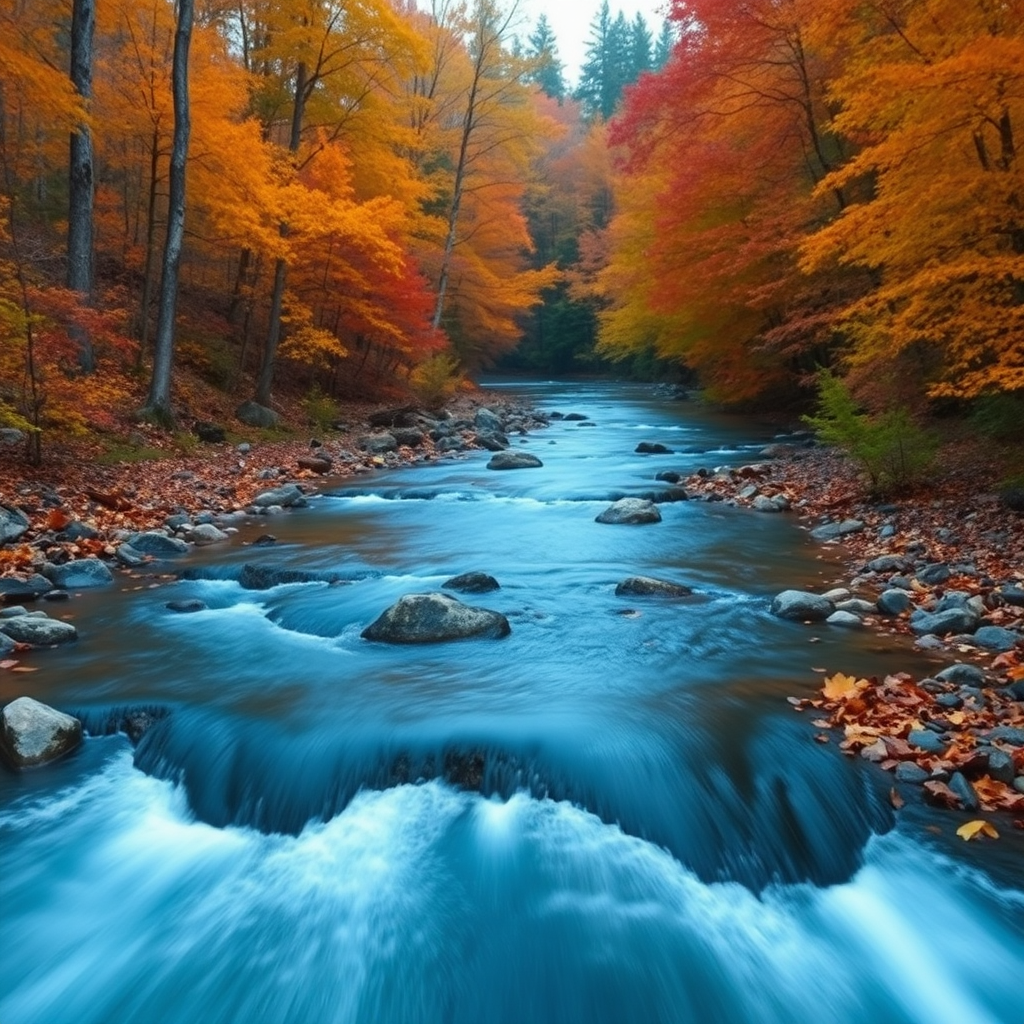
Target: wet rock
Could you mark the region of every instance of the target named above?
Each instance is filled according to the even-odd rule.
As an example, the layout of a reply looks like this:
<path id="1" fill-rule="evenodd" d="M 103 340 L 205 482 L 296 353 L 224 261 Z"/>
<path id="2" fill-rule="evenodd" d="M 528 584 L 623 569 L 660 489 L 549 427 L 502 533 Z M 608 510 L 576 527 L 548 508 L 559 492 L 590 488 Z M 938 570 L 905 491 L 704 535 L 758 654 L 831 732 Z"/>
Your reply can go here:
<path id="1" fill-rule="evenodd" d="M 971 783 L 959 772 L 953 772 L 947 784 L 950 790 L 955 794 L 964 810 L 975 811 L 979 809 L 980 803 L 977 793 Z"/>
<path id="2" fill-rule="evenodd" d="M 930 586 L 934 586 L 947 581 L 951 578 L 952 572 L 949 566 L 944 563 L 935 563 L 919 570 L 915 573 L 915 577 L 921 585 Z"/>
<path id="3" fill-rule="evenodd" d="M 478 434 L 476 438 L 476 442 L 479 447 L 492 452 L 500 452 L 506 450 L 509 444 L 508 440 L 503 435 L 495 434 Z"/>
<path id="4" fill-rule="evenodd" d="M 946 750 L 949 744 L 936 733 L 927 729 L 911 730 L 907 737 L 907 742 L 928 753 L 941 754 Z"/>
<path id="5" fill-rule="evenodd" d="M 767 513 L 779 513 L 787 510 L 790 506 L 789 500 L 782 495 L 766 496 L 768 495 L 758 495 L 753 500 L 751 507 L 756 511 Z"/>
<path id="6" fill-rule="evenodd" d="M 221 426 L 210 422 L 202 421 L 194 423 L 193 432 L 203 443 L 222 443 L 226 441 L 226 430 Z"/>
<path id="7" fill-rule="evenodd" d="M 877 602 L 877 610 L 882 614 L 888 616 L 897 616 L 908 610 L 912 604 L 912 599 L 907 591 L 900 589 L 888 589 L 880 595 Z"/>
<path id="8" fill-rule="evenodd" d="M 672 484 L 677 484 L 683 479 L 681 474 L 675 471 L 662 471 L 656 474 L 655 479 L 656 481 L 665 482 Z"/>
<path id="9" fill-rule="evenodd" d="M 1024 747 L 1024 728 L 1009 726 L 1000 726 L 990 730 L 987 735 L 990 740 L 1002 742 L 1017 746 Z"/>
<path id="10" fill-rule="evenodd" d="M 1006 652 L 1014 649 L 1018 642 L 1022 639 L 1021 634 L 1007 628 L 995 626 L 985 626 L 978 629 L 973 636 L 973 643 L 989 651 L 996 652 Z"/>
<path id="11" fill-rule="evenodd" d="M 181 614 L 188 614 L 200 612 L 208 609 L 207 604 L 201 600 L 197 599 L 185 599 L 181 600 L 174 600 L 167 603 L 165 607 L 170 611 Z"/>
<path id="12" fill-rule="evenodd" d="M 247 401 L 238 406 L 235 411 L 235 416 L 238 420 L 251 427 L 267 429 L 276 427 L 280 421 L 280 416 L 272 410 L 253 401 Z"/>
<path id="13" fill-rule="evenodd" d="M 579 422 L 588 421 L 589 419 L 588 415 L 577 413 L 571 413 L 564 415 L 563 420 L 571 422 Z"/>
<path id="14" fill-rule="evenodd" d="M 852 598 L 840 601 L 835 601 L 831 598 L 836 605 L 838 611 L 848 612 L 860 616 L 866 616 L 875 614 L 877 607 L 874 603 L 858 598 Z"/>
<path id="15" fill-rule="evenodd" d="M 26 600 L 33 600 L 45 594 L 53 588 L 52 582 L 38 573 L 26 576 L 14 576 L 0 578 L 0 600 L 8 603 Z"/>
<path id="16" fill-rule="evenodd" d="M 913 564 L 909 559 L 895 555 L 882 555 L 868 562 L 864 568 L 868 571 L 878 573 L 885 573 L 911 571 Z"/>
<path id="17" fill-rule="evenodd" d="M 52 762 L 77 748 L 82 743 L 82 726 L 79 720 L 28 697 L 20 697 L 5 706 L 0 714 L 0 750 L 9 764 L 16 768 L 28 768 Z"/>
<path id="18" fill-rule="evenodd" d="M 473 423 L 475 429 L 484 433 L 494 433 L 503 431 L 504 427 L 502 418 L 492 410 L 486 407 L 482 407 L 476 411 Z"/>
<path id="19" fill-rule="evenodd" d="M 229 535 L 210 523 L 196 525 L 188 534 L 188 539 L 198 546 L 204 546 L 225 541 L 229 539 Z"/>
<path id="20" fill-rule="evenodd" d="M 105 563 L 96 558 L 85 558 L 59 565 L 47 564 L 41 571 L 56 587 L 78 589 L 107 585 L 113 582 L 113 575 Z"/>
<path id="21" fill-rule="evenodd" d="M 842 602 L 849 600 L 853 597 L 849 589 L 842 587 L 838 587 L 824 593 L 822 596 L 837 606 Z"/>
<path id="22" fill-rule="evenodd" d="M 405 595 L 362 632 L 362 637 L 369 640 L 397 644 L 432 643 L 471 638 L 501 638 L 512 632 L 505 616 L 490 610 L 468 606 L 445 593 Z"/>
<path id="23" fill-rule="evenodd" d="M 859 616 L 851 612 L 837 610 L 826 619 L 826 623 L 830 625 L 848 628 L 857 628 L 863 625 L 862 620 Z"/>
<path id="24" fill-rule="evenodd" d="M 930 613 L 922 612 L 912 617 L 910 623 L 912 631 L 919 636 L 929 634 L 937 636 L 945 636 L 961 633 L 973 633 L 978 624 L 978 618 L 974 613 L 965 608 L 954 608 L 936 613 Z"/>
<path id="25" fill-rule="evenodd" d="M 622 498 L 612 504 L 596 517 L 595 521 L 602 524 L 623 525 L 640 525 L 661 522 L 662 516 L 654 502 L 640 498 Z"/>
<path id="26" fill-rule="evenodd" d="M 28 518 L 20 509 L 6 505 L 0 505 L 0 545 L 19 539 L 30 528 L 30 522 Z"/>
<path id="27" fill-rule="evenodd" d="M 500 585 L 494 577 L 482 572 L 469 572 L 451 578 L 442 584 L 443 588 L 463 593 L 485 593 L 500 589 Z"/>
<path id="28" fill-rule="evenodd" d="M 1017 607 L 1024 607 L 1024 588 L 1012 585 L 1008 585 L 1000 588 L 998 592 L 1000 598 L 1007 604 Z"/>
<path id="29" fill-rule="evenodd" d="M 123 543 L 115 550 L 115 559 L 121 565 L 127 568 L 135 568 L 146 564 L 147 560 L 147 556 L 133 548 L 130 544 Z"/>
<path id="30" fill-rule="evenodd" d="M 494 470 L 510 470 L 530 468 L 538 468 L 543 466 L 542 461 L 535 456 L 525 452 L 517 451 L 502 451 L 494 454 L 487 464 L 487 469 Z"/>
<path id="31" fill-rule="evenodd" d="M 71 623 L 47 617 L 40 612 L 27 614 L 13 618 L 0 620 L 0 631 L 16 642 L 28 644 L 34 647 L 47 647 L 69 643 L 77 640 L 77 630 Z"/>
<path id="32" fill-rule="evenodd" d="M 1007 752 L 993 747 L 985 753 L 986 759 L 986 773 L 993 779 L 1011 786 L 1015 776 L 1015 765 L 1014 758 Z"/>
<path id="33" fill-rule="evenodd" d="M 132 550 L 143 555 L 151 555 L 155 557 L 173 557 L 188 553 L 189 549 L 188 544 L 182 540 L 154 531 L 135 533 L 127 539 L 127 543 Z"/>
<path id="34" fill-rule="evenodd" d="M 930 778 L 929 772 L 922 768 L 912 761 L 904 761 L 896 766 L 895 773 L 895 777 L 898 781 L 916 784 L 920 784 L 926 781 Z"/>
<path id="35" fill-rule="evenodd" d="M 291 484 L 263 492 L 255 497 L 252 503 L 259 508 L 268 508 L 275 505 L 283 507 L 301 507 L 305 505 L 306 501 L 304 493 L 297 485 Z"/>
<path id="36" fill-rule="evenodd" d="M 243 589 L 261 591 L 288 584 L 325 583 L 331 584 L 341 582 L 341 577 L 336 573 L 284 568 L 276 566 L 252 563 L 246 563 L 239 572 L 238 583 Z"/>
<path id="37" fill-rule="evenodd" d="M 844 536 L 862 531 L 865 525 L 862 521 L 851 519 L 836 523 L 828 523 L 813 529 L 810 534 L 817 540 L 822 541 L 837 540 Z"/>
<path id="38" fill-rule="evenodd" d="M 616 596 L 658 596 L 674 598 L 690 596 L 693 592 L 691 588 L 681 584 L 646 576 L 634 576 L 624 580 L 617 585 L 615 592 Z"/>
<path id="39" fill-rule="evenodd" d="M 635 449 L 635 453 L 644 454 L 673 454 L 673 450 L 663 444 L 655 442 L 640 442 Z"/>
<path id="40" fill-rule="evenodd" d="M 786 590 L 777 595 L 771 603 L 770 610 L 774 616 L 795 621 L 825 621 L 832 615 L 835 609 L 831 601 L 818 594 L 795 590 Z"/>

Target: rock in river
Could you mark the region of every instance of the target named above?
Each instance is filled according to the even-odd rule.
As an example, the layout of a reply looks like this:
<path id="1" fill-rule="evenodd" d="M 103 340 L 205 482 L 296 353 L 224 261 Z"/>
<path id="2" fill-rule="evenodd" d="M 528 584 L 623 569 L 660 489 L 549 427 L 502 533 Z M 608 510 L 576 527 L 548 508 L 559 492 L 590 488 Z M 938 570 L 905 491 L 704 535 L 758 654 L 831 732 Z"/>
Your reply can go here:
<path id="1" fill-rule="evenodd" d="M 836 611 L 831 601 L 818 594 L 794 590 L 788 590 L 781 593 L 774 598 L 771 605 L 771 614 L 781 618 L 799 621 L 825 621 Z"/>
<path id="2" fill-rule="evenodd" d="M 611 505 L 594 520 L 599 523 L 635 525 L 660 522 L 662 518 L 660 512 L 651 500 L 636 498 L 622 498 Z"/>
<path id="3" fill-rule="evenodd" d="M 484 593 L 500 589 L 500 585 L 494 577 L 482 572 L 469 572 L 451 578 L 442 584 L 443 588 L 465 593 Z"/>
<path id="4" fill-rule="evenodd" d="M 431 643 L 475 637 L 496 638 L 507 636 L 512 631 L 505 616 L 493 611 L 469 606 L 446 594 L 428 593 L 405 595 L 360 634 L 364 639 L 399 644 Z"/>
<path id="5" fill-rule="evenodd" d="M 18 768 L 32 767 L 50 762 L 75 749 L 82 741 L 82 726 L 79 720 L 28 697 L 23 696 L 6 705 L 0 713 L 0 749 L 9 763 Z"/>
<path id="6" fill-rule="evenodd" d="M 36 647 L 53 646 L 71 642 L 77 639 L 77 630 L 72 624 L 58 619 L 53 619 L 39 613 L 32 613 L 21 616 L 0 620 L 0 631 L 16 642 L 29 644 Z"/>
<path id="7" fill-rule="evenodd" d="M 493 470 L 509 470 L 527 468 L 537 468 L 543 465 L 542 461 L 537 457 L 525 452 L 513 451 L 502 451 L 494 454 L 487 464 L 487 468 Z"/>
<path id="8" fill-rule="evenodd" d="M 682 597 L 692 595 L 692 590 L 684 585 L 646 576 L 637 576 L 627 578 L 618 584 L 615 591 L 616 596 L 649 596 Z"/>
<path id="9" fill-rule="evenodd" d="M 71 561 L 61 565 L 47 564 L 41 571 L 56 587 L 76 589 L 105 585 L 113 582 L 113 575 L 105 563 L 96 558 L 91 557 Z"/>

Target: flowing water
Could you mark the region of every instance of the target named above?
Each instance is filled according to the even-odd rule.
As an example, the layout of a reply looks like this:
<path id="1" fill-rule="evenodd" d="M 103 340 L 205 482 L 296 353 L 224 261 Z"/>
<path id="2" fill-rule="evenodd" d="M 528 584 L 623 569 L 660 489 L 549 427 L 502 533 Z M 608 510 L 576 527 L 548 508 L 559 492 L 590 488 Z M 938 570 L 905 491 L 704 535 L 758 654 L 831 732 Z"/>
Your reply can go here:
<path id="1" fill-rule="evenodd" d="M 771 434 L 634 386 L 538 384 L 515 388 L 542 409 L 585 413 L 589 427 L 561 419 L 515 443 L 543 459 L 543 469 L 488 472 L 486 454 L 341 482 L 300 511 L 244 527 L 233 546 L 190 555 L 188 581 L 82 595 L 70 607 L 82 636 L 76 647 L 33 656 L 39 673 L 0 679 L 2 701 L 25 693 L 83 716 L 93 735 L 75 756 L 39 772 L 0 775 L 0 1020 L 5 1024 L 301 1024 L 431 1022 L 775 1022 L 1019 1024 L 1024 1020 L 1024 843 L 1008 829 L 999 843 L 964 844 L 952 834 L 963 818 L 910 803 L 897 817 L 888 800 L 890 776 L 812 741 L 810 724 L 784 701 L 816 686 L 814 667 L 870 673 L 929 666 L 884 637 L 781 622 L 766 612 L 771 595 L 786 587 L 830 583 L 838 573 L 793 521 L 699 501 L 661 504 L 662 524 L 625 528 L 594 523 L 611 498 L 657 490 L 656 471 L 750 461 Z M 394 647 L 362 641 L 359 632 L 402 594 L 436 590 L 448 577 L 476 569 L 497 577 L 501 590 L 466 600 L 507 614 L 512 636 L 425 647 Z M 343 579 L 246 590 L 238 570 L 248 562 L 335 573 Z M 691 585 L 696 595 L 678 600 L 616 597 L 617 582 L 641 573 Z M 134 751 L 124 735 L 101 735 L 134 705 L 167 710 Z M 705 454 L 635 455 L 643 439 Z M 196 596 L 208 610 L 175 616 L 165 602 Z M 269 525 L 280 541 L 270 549 L 250 545 Z"/>

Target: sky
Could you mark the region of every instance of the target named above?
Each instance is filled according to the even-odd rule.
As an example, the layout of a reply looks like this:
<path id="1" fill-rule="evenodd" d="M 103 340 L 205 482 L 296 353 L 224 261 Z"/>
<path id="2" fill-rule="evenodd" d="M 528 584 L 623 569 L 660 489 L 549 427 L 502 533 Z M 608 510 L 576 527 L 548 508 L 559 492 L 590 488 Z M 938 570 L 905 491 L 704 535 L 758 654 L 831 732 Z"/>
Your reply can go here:
<path id="1" fill-rule="evenodd" d="M 563 63 L 566 80 L 575 84 L 583 61 L 591 25 L 601 6 L 602 0 L 519 0 L 518 9 L 524 17 L 524 27 L 519 33 L 524 40 L 531 32 L 541 12 L 545 13 L 557 40 L 559 57 Z M 638 13 L 642 13 L 656 39 L 662 20 L 661 9 L 667 6 L 666 0 L 608 0 L 613 19 L 621 9 L 629 21 Z"/>

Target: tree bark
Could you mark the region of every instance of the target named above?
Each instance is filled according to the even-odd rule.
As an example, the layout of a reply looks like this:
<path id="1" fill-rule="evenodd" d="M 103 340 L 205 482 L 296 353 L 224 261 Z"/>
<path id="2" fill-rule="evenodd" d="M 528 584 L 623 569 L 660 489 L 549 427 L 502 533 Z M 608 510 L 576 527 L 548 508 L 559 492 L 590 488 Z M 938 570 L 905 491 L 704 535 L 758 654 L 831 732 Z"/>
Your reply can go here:
<path id="1" fill-rule="evenodd" d="M 94 284 L 93 249 L 93 230 L 95 183 L 92 139 L 90 126 L 84 121 L 71 133 L 69 161 L 69 203 L 67 249 L 67 288 L 81 294 L 84 305 L 92 305 Z M 93 43 L 95 26 L 94 0 L 73 0 L 71 31 L 70 76 L 72 84 L 87 106 L 92 94 Z M 95 369 L 95 358 L 90 333 L 84 327 L 74 327 L 71 333 L 78 347 L 78 363 L 82 371 L 90 373 Z"/>
<path id="2" fill-rule="evenodd" d="M 163 256 L 163 269 L 158 309 L 158 318 L 154 344 L 154 359 L 150 390 L 143 414 L 170 425 L 174 420 L 170 400 L 175 327 L 175 317 L 186 202 L 186 169 L 190 130 L 188 63 L 193 17 L 194 0 L 177 0 L 177 19 L 172 68 L 172 89 L 174 113 L 174 127 L 170 167 L 168 224 Z"/>

